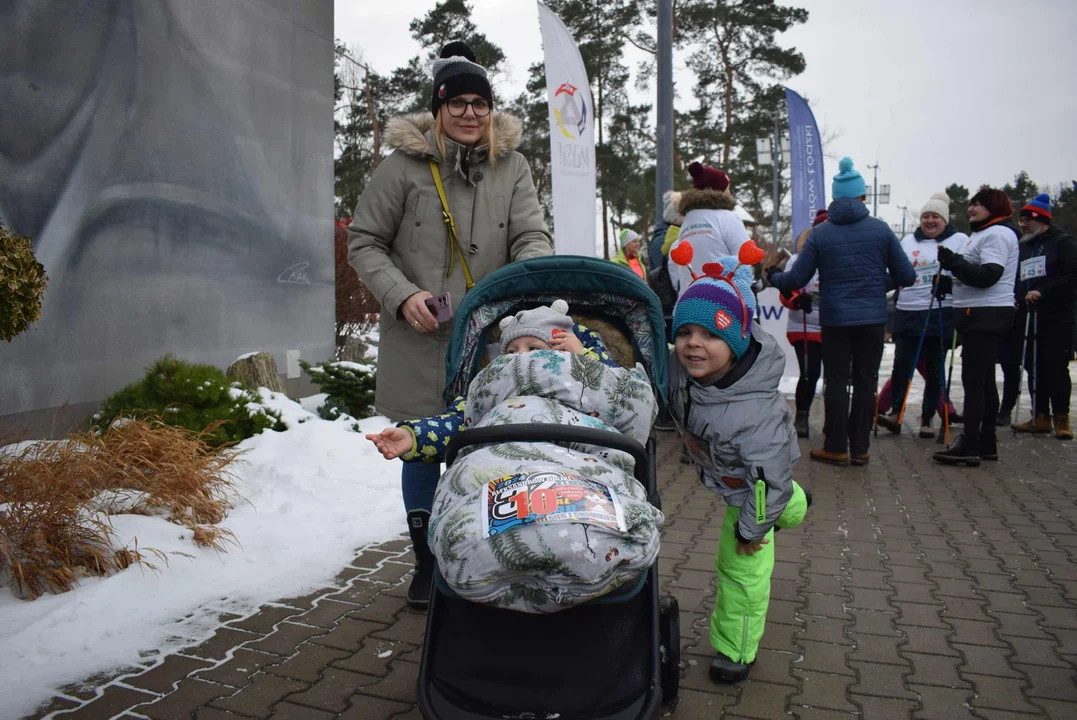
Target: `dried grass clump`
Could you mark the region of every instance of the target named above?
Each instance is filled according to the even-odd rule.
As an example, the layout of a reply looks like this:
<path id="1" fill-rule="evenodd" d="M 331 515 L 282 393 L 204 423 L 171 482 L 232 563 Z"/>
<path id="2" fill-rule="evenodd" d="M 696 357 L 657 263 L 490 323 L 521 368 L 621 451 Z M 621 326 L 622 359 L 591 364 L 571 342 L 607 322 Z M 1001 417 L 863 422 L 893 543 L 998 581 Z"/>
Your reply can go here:
<path id="1" fill-rule="evenodd" d="M 212 527 L 226 516 L 234 481 L 229 467 L 237 457 L 236 452 L 215 450 L 206 445 L 204 435 L 169 426 L 157 419 L 120 422 L 101 434 L 73 433 L 64 440 L 24 443 L 0 449 L 0 577 L 17 586 L 19 595 L 33 599 L 47 590 L 69 591 L 81 576 L 102 576 L 135 563 L 156 570 L 143 553 L 150 553 L 167 562 L 165 555 L 151 549 L 113 548 L 114 533 L 107 515 L 126 513 L 162 516 L 191 530 L 194 543 L 224 552 L 234 539 L 228 530 Z"/>

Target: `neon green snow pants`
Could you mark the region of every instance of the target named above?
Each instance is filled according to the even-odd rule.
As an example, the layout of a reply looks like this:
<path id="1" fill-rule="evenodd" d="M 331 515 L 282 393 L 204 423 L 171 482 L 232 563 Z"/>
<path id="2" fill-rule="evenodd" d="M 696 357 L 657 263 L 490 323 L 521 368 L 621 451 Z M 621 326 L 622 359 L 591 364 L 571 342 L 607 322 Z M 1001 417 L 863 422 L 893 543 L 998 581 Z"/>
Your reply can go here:
<path id="1" fill-rule="evenodd" d="M 737 542 L 735 534 L 740 508 L 727 507 L 715 564 L 718 577 L 715 608 L 712 614 L 710 636 L 712 647 L 718 652 L 737 662 L 749 663 L 754 661 L 764 629 L 770 595 L 771 579 L 774 563 L 774 531 L 769 531 L 765 538 L 771 541 L 753 555 L 738 555 L 736 551 Z M 807 510 L 807 500 L 803 489 L 794 481 L 792 496 L 775 525 L 780 528 L 794 528 L 803 521 Z"/>

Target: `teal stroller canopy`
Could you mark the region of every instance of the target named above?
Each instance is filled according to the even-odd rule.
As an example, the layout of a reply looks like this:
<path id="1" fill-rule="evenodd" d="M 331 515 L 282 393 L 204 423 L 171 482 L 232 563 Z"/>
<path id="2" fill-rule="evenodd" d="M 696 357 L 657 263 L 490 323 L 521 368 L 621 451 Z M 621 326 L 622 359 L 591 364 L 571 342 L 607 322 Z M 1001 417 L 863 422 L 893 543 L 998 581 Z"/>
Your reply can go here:
<path id="1" fill-rule="evenodd" d="M 468 386 L 480 368 L 490 332 L 500 319 L 521 310 L 552 303 L 556 299 L 565 299 L 571 312 L 600 316 L 620 326 L 631 340 L 637 359 L 647 370 L 662 405 L 666 403 L 668 352 L 665 335 L 665 322 L 659 299 L 637 276 L 627 269 L 601 259 L 565 255 L 530 259 L 512 263 L 483 278 L 464 297 L 455 314 L 453 331 L 446 358 L 446 402 L 465 394 Z"/>

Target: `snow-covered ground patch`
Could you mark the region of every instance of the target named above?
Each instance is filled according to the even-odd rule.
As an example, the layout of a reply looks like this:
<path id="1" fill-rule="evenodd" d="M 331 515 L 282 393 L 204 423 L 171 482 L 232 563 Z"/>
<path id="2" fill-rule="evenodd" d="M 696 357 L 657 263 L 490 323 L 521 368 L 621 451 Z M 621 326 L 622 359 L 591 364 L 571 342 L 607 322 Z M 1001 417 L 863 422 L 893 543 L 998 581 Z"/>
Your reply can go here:
<path id="1" fill-rule="evenodd" d="M 384 461 L 362 433 L 379 431 L 391 423 L 380 417 L 360 421 L 361 434 L 353 431 L 351 417 L 328 423 L 312 413 L 321 401 L 308 398 L 302 405 L 262 388 L 266 406 L 279 411 L 290 429 L 282 433 L 268 431 L 243 442 L 238 448 L 246 452 L 234 468 L 240 500 L 220 526 L 233 532 L 238 544 L 222 555 L 193 545 L 189 530 L 157 517 L 113 515 L 118 542 L 168 553 L 181 552 L 191 556 L 170 555 L 167 566 L 144 552 L 160 569 L 156 572 L 134 566 L 104 579 L 87 578 L 70 593 L 44 596 L 31 602 L 16 599 L 7 588 L 0 588 L 0 719 L 22 717 L 48 698 L 55 689 L 105 671 L 169 653 L 209 636 L 217 625 L 219 612 L 247 614 L 265 602 L 300 595 L 327 584 L 354 556 L 356 548 L 407 532 L 399 485 L 400 463 Z"/>

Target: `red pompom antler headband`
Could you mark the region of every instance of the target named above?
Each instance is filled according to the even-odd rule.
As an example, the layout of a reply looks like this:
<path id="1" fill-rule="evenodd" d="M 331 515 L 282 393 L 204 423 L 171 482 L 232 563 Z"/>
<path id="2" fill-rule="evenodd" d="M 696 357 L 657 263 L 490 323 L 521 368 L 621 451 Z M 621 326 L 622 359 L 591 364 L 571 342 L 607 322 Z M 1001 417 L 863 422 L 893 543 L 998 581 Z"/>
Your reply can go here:
<path id="1" fill-rule="evenodd" d="M 738 253 L 738 264 L 727 272 L 721 263 L 715 262 L 704 263 L 702 267 L 703 275 L 697 275 L 691 267 L 694 256 L 694 249 L 690 242 L 685 240 L 670 252 L 670 258 L 676 264 L 687 268 L 692 275 L 693 283 L 704 278 L 724 281 L 731 286 L 741 303 L 744 318 L 748 317 L 747 307 L 743 296 L 737 286 L 733 281 L 734 274 L 740 266 L 750 266 L 762 262 L 766 253 L 751 240 L 744 243 Z M 747 337 L 749 324 L 745 323 L 742 329 L 742 336 Z"/>

